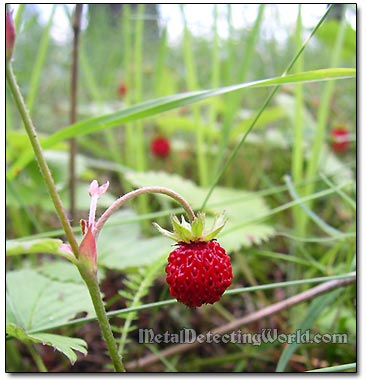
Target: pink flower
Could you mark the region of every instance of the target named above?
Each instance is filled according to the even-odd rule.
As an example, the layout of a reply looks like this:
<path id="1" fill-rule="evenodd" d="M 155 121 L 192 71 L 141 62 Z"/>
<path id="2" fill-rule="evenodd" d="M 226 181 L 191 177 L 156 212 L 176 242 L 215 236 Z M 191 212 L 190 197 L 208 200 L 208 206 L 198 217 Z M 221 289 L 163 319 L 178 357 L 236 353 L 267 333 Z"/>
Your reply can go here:
<path id="1" fill-rule="evenodd" d="M 89 187 L 89 196 L 91 197 L 89 215 L 88 221 L 83 219 L 80 222 L 80 223 L 84 237 L 79 247 L 79 253 L 80 257 L 92 270 L 96 271 L 97 265 L 97 246 L 96 248 L 95 218 L 97 203 L 100 196 L 106 192 L 109 186 L 109 182 L 108 181 L 100 186 L 99 186 L 97 181 L 93 180 Z"/>

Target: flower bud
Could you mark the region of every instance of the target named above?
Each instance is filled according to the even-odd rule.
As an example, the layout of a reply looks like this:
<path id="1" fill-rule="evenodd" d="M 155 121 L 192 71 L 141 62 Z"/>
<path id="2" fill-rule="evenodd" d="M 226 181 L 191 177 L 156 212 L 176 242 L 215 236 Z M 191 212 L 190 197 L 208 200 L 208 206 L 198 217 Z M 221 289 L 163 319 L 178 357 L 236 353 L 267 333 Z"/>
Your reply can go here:
<path id="1" fill-rule="evenodd" d="M 89 273 L 94 274 L 97 272 L 97 250 L 95 237 L 93 233 L 91 228 L 88 229 L 79 247 L 79 259 L 80 263 L 87 269 Z"/>
<path id="2" fill-rule="evenodd" d="M 16 32 L 15 34 L 15 29 L 12 16 L 12 11 L 6 11 L 6 60 L 8 61 L 11 59 L 13 51 L 15 40 Z"/>

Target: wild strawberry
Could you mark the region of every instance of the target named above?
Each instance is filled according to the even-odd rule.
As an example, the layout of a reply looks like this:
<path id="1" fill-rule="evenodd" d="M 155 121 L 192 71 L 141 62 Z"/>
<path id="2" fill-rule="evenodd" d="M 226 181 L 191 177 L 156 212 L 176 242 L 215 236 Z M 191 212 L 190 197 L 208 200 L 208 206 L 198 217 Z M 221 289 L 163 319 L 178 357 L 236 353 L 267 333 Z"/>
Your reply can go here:
<path id="1" fill-rule="evenodd" d="M 118 88 L 118 94 L 123 97 L 124 96 L 126 95 L 127 91 L 127 86 L 123 83 L 121 83 Z"/>
<path id="2" fill-rule="evenodd" d="M 230 259 L 225 250 L 218 242 L 213 240 L 220 230 L 224 227 L 225 221 L 223 215 L 216 219 L 212 229 L 204 231 L 204 214 L 199 214 L 190 225 L 182 216 L 181 224 L 176 216 L 172 217 L 173 233 L 165 230 L 156 225 L 160 232 L 178 242 L 178 247 L 170 253 L 166 269 L 167 277 L 167 281 L 171 295 L 181 302 L 190 307 L 198 307 L 206 303 L 212 304 L 219 300 L 224 292 L 231 285 L 233 274 Z"/>
<path id="3" fill-rule="evenodd" d="M 14 24 L 12 16 L 12 11 L 7 10 L 6 13 L 6 60 L 8 61 L 12 57 L 15 40 L 15 36 L 16 37 Z"/>
<path id="4" fill-rule="evenodd" d="M 348 141 L 349 134 L 347 130 L 343 127 L 338 127 L 333 129 L 332 129 L 331 133 L 332 137 L 332 147 L 336 152 L 341 153 L 345 152 L 347 149 L 349 145 L 349 139 Z"/>
<path id="5" fill-rule="evenodd" d="M 170 152 L 170 143 L 168 139 L 164 137 L 155 137 L 151 142 L 150 149 L 153 154 L 157 157 L 164 158 L 168 156 Z"/>

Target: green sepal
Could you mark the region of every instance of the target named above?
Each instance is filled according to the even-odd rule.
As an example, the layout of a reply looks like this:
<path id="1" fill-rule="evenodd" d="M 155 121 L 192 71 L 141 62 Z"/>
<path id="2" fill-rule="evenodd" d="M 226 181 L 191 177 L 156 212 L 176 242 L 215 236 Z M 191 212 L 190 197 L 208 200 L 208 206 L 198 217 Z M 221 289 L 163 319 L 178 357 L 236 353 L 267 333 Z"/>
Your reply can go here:
<path id="1" fill-rule="evenodd" d="M 153 224 L 161 234 L 173 240 L 174 240 L 178 241 L 175 234 L 163 228 L 155 222 L 153 222 Z"/>
<path id="2" fill-rule="evenodd" d="M 216 217 L 214 223 L 212 227 L 206 230 L 205 227 L 205 213 L 198 213 L 194 220 L 190 223 L 185 220 L 184 216 L 181 217 L 181 221 L 175 216 L 171 216 L 171 220 L 173 228 L 173 232 L 168 231 L 159 226 L 157 223 L 153 223 L 160 233 L 178 242 L 190 243 L 195 242 L 206 242 L 211 240 L 215 238 L 217 234 L 221 231 L 224 226 L 226 222 L 226 218 L 224 213 Z"/>
<path id="3" fill-rule="evenodd" d="M 220 215 L 215 217 L 214 223 L 212 227 L 205 235 L 205 239 L 208 239 L 205 241 L 208 241 L 214 239 L 223 228 L 225 226 L 227 219 L 224 213 L 223 213 Z"/>
<path id="4" fill-rule="evenodd" d="M 193 221 L 191 225 L 191 227 L 192 233 L 196 240 L 198 238 L 202 235 L 205 225 L 205 219 L 204 214 L 202 217 L 202 213 L 198 213 L 196 218 Z"/>

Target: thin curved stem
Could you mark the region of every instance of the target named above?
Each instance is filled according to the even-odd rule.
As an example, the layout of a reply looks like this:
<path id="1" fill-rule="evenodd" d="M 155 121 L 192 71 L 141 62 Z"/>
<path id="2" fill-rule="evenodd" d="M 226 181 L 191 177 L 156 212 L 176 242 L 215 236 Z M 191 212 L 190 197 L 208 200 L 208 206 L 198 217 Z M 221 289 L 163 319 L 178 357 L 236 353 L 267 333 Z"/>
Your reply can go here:
<path id="1" fill-rule="evenodd" d="M 187 201 L 179 194 L 174 191 L 164 187 L 144 187 L 132 191 L 125 194 L 112 203 L 110 207 L 104 212 L 96 223 L 94 232 L 96 239 L 101 229 L 109 217 L 116 211 L 126 202 L 134 198 L 139 195 L 144 194 L 158 193 L 167 195 L 175 200 L 180 203 L 186 212 L 188 217 L 190 221 L 193 221 L 196 217 L 193 210 Z"/>

